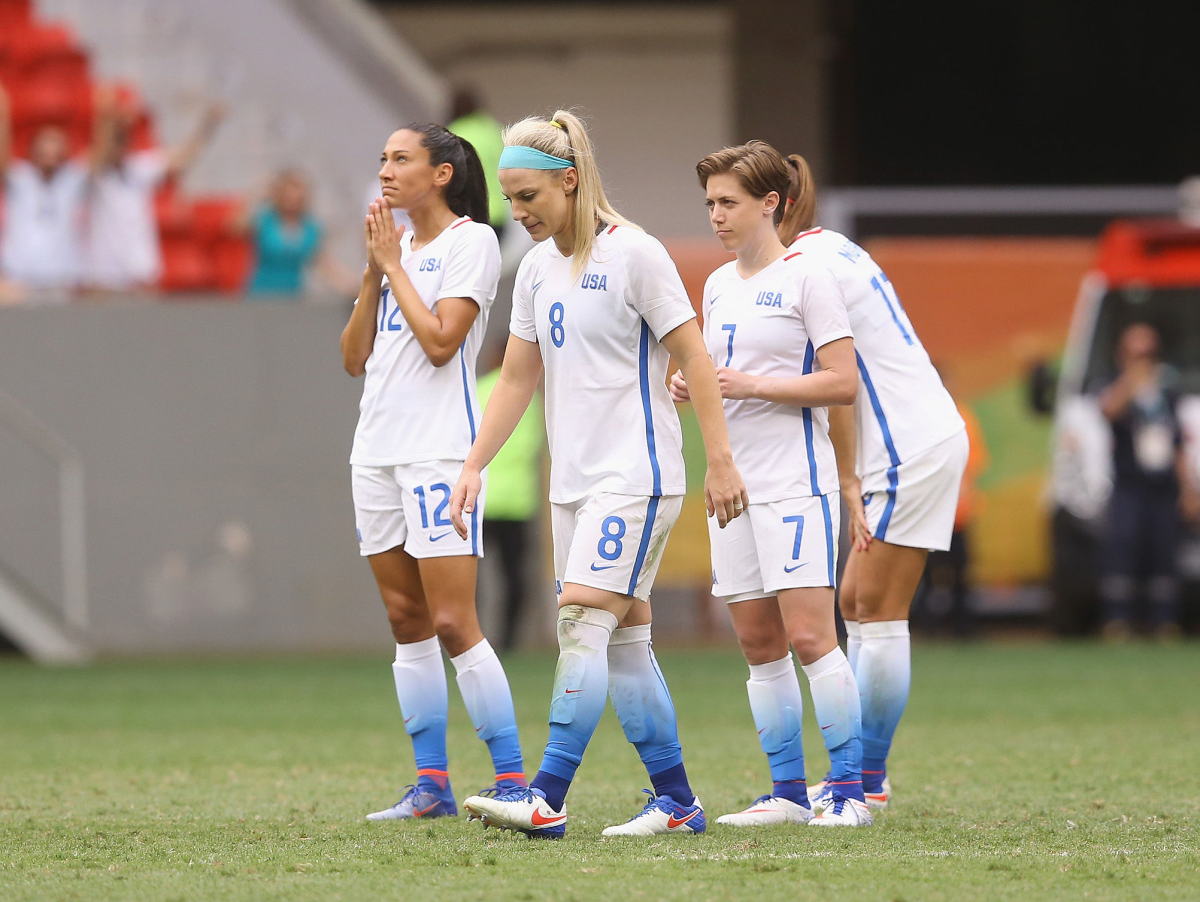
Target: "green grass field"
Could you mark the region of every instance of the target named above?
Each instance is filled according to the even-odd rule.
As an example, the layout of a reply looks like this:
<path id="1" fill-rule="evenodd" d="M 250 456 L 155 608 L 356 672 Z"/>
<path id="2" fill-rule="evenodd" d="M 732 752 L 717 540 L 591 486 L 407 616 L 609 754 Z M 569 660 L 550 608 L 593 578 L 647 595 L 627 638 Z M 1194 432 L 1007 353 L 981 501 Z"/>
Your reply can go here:
<path id="1" fill-rule="evenodd" d="M 917 646 L 913 695 L 890 766 L 897 801 L 872 829 L 797 828 L 739 832 L 713 825 L 704 836 L 601 841 L 599 831 L 639 811 L 647 779 L 609 710 L 569 799 L 569 836 L 559 843 L 535 842 L 456 820 L 368 825 L 362 815 L 392 802 L 412 772 L 411 752 L 396 709 L 388 658 L 108 663 L 82 670 L 45 670 L 17 661 L 0 662 L 0 898 L 7 900 L 475 899 L 572 900 L 699 899 L 808 900 L 1200 899 L 1200 647 L 1040 645 Z M 745 665 L 731 651 L 669 651 L 659 656 L 676 700 L 688 771 L 711 816 L 742 807 L 769 784 L 744 696 Z M 533 654 L 508 661 L 531 774 L 540 758 L 554 659 Z M 451 770 L 459 799 L 491 781 L 486 752 L 474 735 L 451 682 Z M 825 759 L 812 718 L 806 720 L 809 777 L 820 778 Z"/>

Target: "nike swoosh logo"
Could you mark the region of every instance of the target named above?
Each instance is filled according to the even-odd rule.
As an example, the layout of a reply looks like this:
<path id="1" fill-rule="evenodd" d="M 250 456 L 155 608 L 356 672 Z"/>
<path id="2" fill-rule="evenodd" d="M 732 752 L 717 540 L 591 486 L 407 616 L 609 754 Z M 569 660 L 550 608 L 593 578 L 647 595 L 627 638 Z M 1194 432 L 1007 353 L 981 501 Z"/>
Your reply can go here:
<path id="1" fill-rule="evenodd" d="M 668 829 L 674 829 L 682 825 L 687 823 L 699 813 L 699 809 L 689 813 L 687 817 L 680 819 L 676 819 L 673 815 L 669 815 L 667 823 Z"/>
<path id="2" fill-rule="evenodd" d="M 791 567 L 785 566 L 784 569 L 785 573 L 789 573 L 793 572 L 801 567 L 805 566 L 807 562 L 804 562 Z"/>
<path id="3" fill-rule="evenodd" d="M 601 571 L 614 568 L 618 565 L 597 566 L 594 562 L 591 565 L 591 571 Z"/>
<path id="4" fill-rule="evenodd" d="M 419 817 L 423 816 L 431 811 L 438 806 L 439 802 L 435 802 L 424 809 L 414 809 L 414 817 Z"/>
<path id="5" fill-rule="evenodd" d="M 831 728 L 835 725 L 833 724 L 829 724 L 831 725 L 823 725 L 819 728 L 823 731 Z"/>
<path id="6" fill-rule="evenodd" d="M 406 724 L 416 717 L 416 715 L 414 715 L 407 718 L 405 718 L 404 723 Z"/>
<path id="7" fill-rule="evenodd" d="M 450 530 L 435 536 L 431 536 L 429 541 L 437 541 L 451 534 L 454 530 Z"/>
<path id="8" fill-rule="evenodd" d="M 548 818 L 542 815 L 535 808 L 530 817 L 530 821 L 533 826 L 550 826 L 559 824 L 565 822 L 566 816 L 562 815 Z"/>
<path id="9" fill-rule="evenodd" d="M 565 689 L 564 692 L 566 694 L 573 694 L 578 693 L 584 691 L 583 689 L 574 689 L 576 690 L 569 689 Z"/>

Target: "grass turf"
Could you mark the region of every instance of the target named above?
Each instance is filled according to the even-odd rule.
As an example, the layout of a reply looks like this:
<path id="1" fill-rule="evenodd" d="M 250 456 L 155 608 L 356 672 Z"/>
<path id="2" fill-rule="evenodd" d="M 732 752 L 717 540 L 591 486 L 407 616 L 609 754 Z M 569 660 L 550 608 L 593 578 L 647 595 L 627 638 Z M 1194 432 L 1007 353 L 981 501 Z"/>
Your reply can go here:
<path id="1" fill-rule="evenodd" d="M 362 815 L 394 801 L 413 768 L 392 692 L 388 660 L 338 659 L 107 663 L 81 670 L 45 670 L 17 661 L 0 662 L 0 897 L 6 900 L 403 899 L 633 900 L 642 898 L 838 900 L 1194 899 L 1200 896 L 1200 700 L 1200 655 L 1195 647 L 1044 645 L 917 646 L 913 694 L 890 764 L 897 802 L 869 830 L 786 828 L 743 832 L 712 825 L 705 836 L 600 841 L 598 831 L 639 811 L 647 778 L 608 710 L 570 796 L 569 837 L 555 844 L 482 829 L 461 819 L 368 825 Z M 659 655 L 676 700 L 688 770 L 711 816 L 741 808 L 769 785 L 744 695 L 745 668 L 736 652 L 699 650 Z M 531 774 L 540 758 L 554 659 L 546 654 L 508 660 Z M 451 686 L 451 775 L 459 799 L 490 782 L 488 761 Z M 809 778 L 820 778 L 826 760 L 809 710 L 806 729 Z"/>

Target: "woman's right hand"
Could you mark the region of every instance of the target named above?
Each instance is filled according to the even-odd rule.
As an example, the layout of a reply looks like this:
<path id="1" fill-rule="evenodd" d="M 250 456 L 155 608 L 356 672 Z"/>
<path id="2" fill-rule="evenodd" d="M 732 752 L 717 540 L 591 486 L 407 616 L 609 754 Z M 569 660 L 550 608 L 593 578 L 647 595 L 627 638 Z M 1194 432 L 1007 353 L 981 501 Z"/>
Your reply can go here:
<path id="1" fill-rule="evenodd" d="M 468 538 L 468 530 L 463 516 L 474 512 L 477 499 L 482 489 L 482 481 L 480 472 L 472 467 L 464 467 L 450 497 L 450 512 L 452 525 L 460 537 L 464 540 Z"/>
<path id="2" fill-rule="evenodd" d="M 669 389 L 672 400 L 678 403 L 690 402 L 690 395 L 683 375 L 680 370 L 676 370 L 670 380 Z"/>
<path id="3" fill-rule="evenodd" d="M 849 516 L 849 534 L 852 548 L 864 553 L 869 547 L 872 538 L 863 503 L 861 482 L 856 478 L 842 483 L 841 488 L 842 497 L 846 505 Z"/>
<path id="4" fill-rule="evenodd" d="M 381 279 L 385 272 L 385 265 L 392 256 L 392 251 L 399 258 L 400 239 L 406 230 L 404 225 L 395 228 L 395 239 L 391 240 L 383 233 L 388 227 L 385 223 L 391 219 L 390 209 L 382 198 L 378 198 L 371 204 L 365 219 L 365 242 L 367 254 L 367 267 L 373 276 Z M 382 215 L 385 210 L 388 216 Z"/>

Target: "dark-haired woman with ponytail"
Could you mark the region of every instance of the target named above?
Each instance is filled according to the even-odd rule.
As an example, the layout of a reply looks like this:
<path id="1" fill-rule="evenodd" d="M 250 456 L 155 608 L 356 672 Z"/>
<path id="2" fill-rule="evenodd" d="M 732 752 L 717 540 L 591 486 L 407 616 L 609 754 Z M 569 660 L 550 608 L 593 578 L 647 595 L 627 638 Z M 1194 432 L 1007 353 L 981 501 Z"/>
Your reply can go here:
<path id="1" fill-rule="evenodd" d="M 465 540 L 455 533 L 448 514 L 450 495 L 474 439 L 481 414 L 476 394 L 475 363 L 499 280 L 501 260 L 496 235 L 488 224 L 487 186 L 478 156 L 470 144 L 438 125 L 409 125 L 392 134 L 385 145 L 379 176 L 383 195 L 372 204 L 364 224 L 368 261 L 357 303 L 340 341 L 345 368 L 353 376 L 366 375 L 350 463 L 360 552 L 368 558 L 382 596 L 396 644 L 394 680 L 405 727 L 412 741 L 418 776 L 394 806 L 367 816 L 371 821 L 457 815 L 447 769 L 446 732 L 448 698 L 442 649 L 451 657 L 463 699 L 478 736 L 488 744 L 495 769 L 495 783 L 485 794 L 526 785 L 511 695 L 502 664 L 481 631 L 475 607 L 477 560 L 482 554 L 482 505 L 471 518 Z M 404 209 L 413 224 L 411 230 L 396 227 L 391 210 Z"/>

